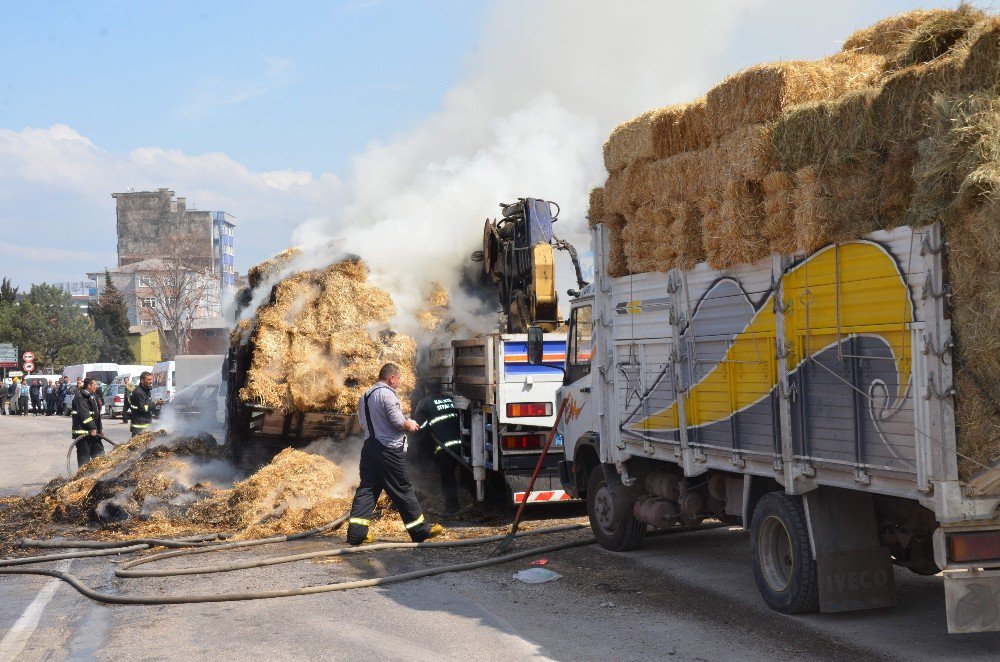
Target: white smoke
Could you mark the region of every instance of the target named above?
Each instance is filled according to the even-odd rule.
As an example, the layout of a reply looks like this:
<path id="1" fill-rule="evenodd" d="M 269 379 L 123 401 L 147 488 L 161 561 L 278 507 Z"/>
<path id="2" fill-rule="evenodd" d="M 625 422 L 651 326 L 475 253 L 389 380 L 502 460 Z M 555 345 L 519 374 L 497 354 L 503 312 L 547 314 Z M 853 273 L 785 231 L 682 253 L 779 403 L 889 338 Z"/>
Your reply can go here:
<path id="1" fill-rule="evenodd" d="M 345 253 L 357 253 L 371 265 L 373 282 L 391 291 L 400 312 L 396 327 L 414 333 L 412 313 L 421 308 L 429 281 L 441 282 L 453 297 L 452 308 L 464 308 L 462 300 L 455 300 L 460 269 L 481 245 L 483 221 L 498 214 L 497 204 L 531 196 L 553 200 L 562 207 L 556 234 L 573 242 L 582 253 L 589 247 L 585 218 L 589 189 L 603 182 L 602 143 L 614 125 L 651 107 L 691 99 L 708 86 L 711 65 L 748 3 L 731 1 L 696 4 L 623 2 L 519 1 L 498 3 L 487 20 L 477 52 L 464 63 L 466 73 L 444 97 L 440 110 L 397 138 L 372 145 L 354 160 L 345 186 L 348 201 L 325 217 L 305 221 L 293 234 L 293 243 L 307 250 L 302 261 L 327 262 Z M 576 286 L 564 259 L 560 258 L 559 289 Z"/>

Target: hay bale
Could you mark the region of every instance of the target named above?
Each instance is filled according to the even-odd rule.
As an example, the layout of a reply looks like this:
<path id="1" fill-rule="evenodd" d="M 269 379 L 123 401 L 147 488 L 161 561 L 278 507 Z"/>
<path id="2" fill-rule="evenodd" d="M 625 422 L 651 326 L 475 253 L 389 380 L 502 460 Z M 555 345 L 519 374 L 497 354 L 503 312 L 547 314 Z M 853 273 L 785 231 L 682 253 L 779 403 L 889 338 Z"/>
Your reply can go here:
<path id="1" fill-rule="evenodd" d="M 625 218 L 617 214 L 612 214 L 606 218 L 605 224 L 607 228 L 608 245 L 608 275 L 614 278 L 625 276 L 629 273 L 628 266 L 621 235 L 625 225 Z"/>
<path id="2" fill-rule="evenodd" d="M 301 249 L 294 247 L 290 247 L 265 261 L 250 268 L 247 273 L 247 278 L 251 288 L 256 288 L 275 275 L 291 260 L 301 254 Z"/>
<path id="3" fill-rule="evenodd" d="M 972 92 L 980 90 L 991 90 L 996 93 L 1000 84 L 1000 16 L 982 21 L 968 31 L 962 41 L 953 48 L 957 56 L 963 60 L 961 72 L 960 90 L 964 92 Z"/>
<path id="4" fill-rule="evenodd" d="M 853 161 L 833 166 L 807 166 L 795 172 L 796 187 L 794 199 L 795 213 L 796 244 L 799 250 L 813 251 L 829 243 L 854 239 L 882 228 L 877 212 L 877 196 L 879 184 L 880 162 L 877 155 L 861 154 Z"/>
<path id="5" fill-rule="evenodd" d="M 877 56 L 841 54 L 836 58 L 828 58 L 820 60 L 779 62 L 754 66 L 729 77 L 707 93 L 708 119 L 712 135 L 718 138 L 748 124 L 759 124 L 777 121 L 784 109 L 803 102 L 835 99 L 852 90 L 868 86 L 881 74 L 881 67 Z"/>
<path id="6" fill-rule="evenodd" d="M 644 193 L 647 182 L 647 165 L 643 163 L 636 163 L 627 166 L 621 170 L 610 174 L 605 184 L 604 204 L 605 214 L 610 215 L 632 216 L 639 205 L 647 201 L 644 197 Z"/>
<path id="7" fill-rule="evenodd" d="M 887 145 L 917 141 L 926 136 L 930 129 L 929 121 L 934 97 L 938 93 L 953 94 L 959 90 L 963 58 L 955 56 L 944 57 L 927 64 L 915 65 L 899 71 L 887 78 L 878 93 L 872 100 L 872 110 L 874 125 L 882 142 Z"/>
<path id="8" fill-rule="evenodd" d="M 606 215 L 604 201 L 605 191 L 603 187 L 596 187 L 591 190 L 589 198 L 589 204 L 587 216 L 588 222 L 588 226 L 592 228 L 603 221 Z"/>
<path id="9" fill-rule="evenodd" d="M 795 221 L 795 178 L 787 172 L 775 171 L 766 175 L 761 183 L 764 196 L 762 203 L 765 217 L 761 233 L 766 239 L 773 252 L 788 254 L 794 253 L 797 248 Z"/>
<path id="10" fill-rule="evenodd" d="M 737 128 L 718 140 L 717 149 L 713 156 L 718 169 L 714 185 L 723 190 L 729 181 L 750 180 L 760 181 L 774 166 L 774 154 L 772 143 L 773 124 L 751 124 Z"/>
<path id="11" fill-rule="evenodd" d="M 701 211 L 696 203 L 690 200 L 672 201 L 671 210 L 674 220 L 669 229 L 673 249 L 675 253 L 675 266 L 684 269 L 689 269 L 706 259 L 702 237 L 703 233 Z"/>
<path id="12" fill-rule="evenodd" d="M 907 32 L 897 51 L 887 58 L 886 66 L 887 70 L 895 70 L 930 62 L 946 54 L 963 39 L 970 30 L 979 23 L 987 19 L 987 14 L 963 2 L 957 9 L 936 12 L 922 20 Z"/>
<path id="13" fill-rule="evenodd" d="M 772 134 L 772 144 L 777 166 L 784 170 L 791 172 L 810 164 L 823 163 L 837 163 L 848 159 L 860 152 L 877 150 L 880 145 L 880 137 L 876 128 L 872 108 L 872 101 L 878 93 L 878 88 L 866 88 L 850 92 L 833 101 L 810 102 L 795 106 L 785 111 L 774 127 Z"/>
<path id="14" fill-rule="evenodd" d="M 383 326 L 395 315 L 395 308 L 388 293 L 367 283 L 367 267 L 358 259 L 346 259 L 325 269 L 300 273 L 285 279 L 275 286 L 270 302 L 258 308 L 249 343 L 252 353 L 246 384 L 239 394 L 242 399 L 287 411 L 328 411 L 353 415 L 359 397 L 375 380 L 379 367 L 387 361 L 399 364 L 403 372 L 400 396 L 404 401 L 415 382 L 413 375 L 415 344 L 412 339 L 386 331 Z"/>
<path id="15" fill-rule="evenodd" d="M 732 180 L 726 187 L 716 212 L 705 215 L 703 222 L 703 243 L 708 264 L 715 269 L 724 269 L 739 264 L 749 264 L 764 258 L 770 251 L 762 232 L 765 218 L 763 206 L 763 191 L 759 181 L 748 180 Z"/>
<path id="16" fill-rule="evenodd" d="M 878 202 L 878 215 L 884 227 L 889 228 L 896 227 L 906 224 L 911 206 L 915 185 L 912 171 L 917 159 L 917 150 L 913 145 L 904 143 L 895 145 L 887 149 L 879 183 Z"/>
<path id="17" fill-rule="evenodd" d="M 651 110 L 617 125 L 604 145 L 604 159 L 606 168 L 609 173 L 616 173 L 631 164 L 654 160 L 657 156 L 655 147 L 657 126 L 663 123 L 674 107 L 667 107 Z"/>
<path id="18" fill-rule="evenodd" d="M 948 13 L 951 10 L 925 10 L 919 9 L 896 15 L 883 19 L 868 27 L 855 31 L 844 42 L 842 51 L 855 53 L 881 55 L 887 58 L 895 57 L 905 49 L 914 30 L 927 21 Z"/>
<path id="19" fill-rule="evenodd" d="M 654 150 L 658 159 L 704 148 L 711 142 L 711 137 L 708 122 L 707 100 L 703 97 L 691 102 L 670 107 L 668 112 L 663 113 L 660 121 L 654 125 Z"/>

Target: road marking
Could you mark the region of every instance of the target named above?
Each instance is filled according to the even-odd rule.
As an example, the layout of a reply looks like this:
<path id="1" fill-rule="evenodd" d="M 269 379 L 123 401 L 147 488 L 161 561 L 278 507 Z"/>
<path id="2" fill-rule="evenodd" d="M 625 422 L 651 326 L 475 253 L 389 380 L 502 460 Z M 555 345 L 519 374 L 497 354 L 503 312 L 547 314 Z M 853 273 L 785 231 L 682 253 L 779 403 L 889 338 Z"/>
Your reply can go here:
<path id="1" fill-rule="evenodd" d="M 8 662 L 16 660 L 27 644 L 38 625 L 42 612 L 62 582 L 56 578 L 52 578 L 38 593 L 32 602 L 23 613 L 0 643 L 0 662 Z M 62 572 L 67 572 L 72 560 L 64 560 L 56 569 Z"/>

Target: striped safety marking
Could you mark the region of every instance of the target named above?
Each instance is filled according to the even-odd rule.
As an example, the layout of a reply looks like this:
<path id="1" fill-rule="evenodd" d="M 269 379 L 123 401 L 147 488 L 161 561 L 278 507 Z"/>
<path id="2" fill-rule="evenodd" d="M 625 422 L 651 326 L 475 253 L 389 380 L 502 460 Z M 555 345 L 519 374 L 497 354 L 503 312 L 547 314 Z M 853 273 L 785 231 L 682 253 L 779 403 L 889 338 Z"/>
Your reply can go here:
<path id="1" fill-rule="evenodd" d="M 531 492 L 528 498 L 528 503 L 545 502 L 560 501 L 571 500 L 571 496 L 563 490 L 554 490 L 550 491 L 535 491 Z M 518 504 L 524 501 L 525 492 L 514 492 L 514 503 Z"/>

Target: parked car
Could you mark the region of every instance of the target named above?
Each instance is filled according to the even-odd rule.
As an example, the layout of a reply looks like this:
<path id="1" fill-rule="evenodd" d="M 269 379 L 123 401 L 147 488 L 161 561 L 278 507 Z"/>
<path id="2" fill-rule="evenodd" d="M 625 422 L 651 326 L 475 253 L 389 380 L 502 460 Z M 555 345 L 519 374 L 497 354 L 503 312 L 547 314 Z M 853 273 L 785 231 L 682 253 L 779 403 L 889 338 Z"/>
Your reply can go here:
<path id="1" fill-rule="evenodd" d="M 105 400 L 105 415 L 109 418 L 115 418 L 122 413 L 127 395 L 127 390 L 124 384 L 120 383 L 114 383 L 106 387 Z"/>

